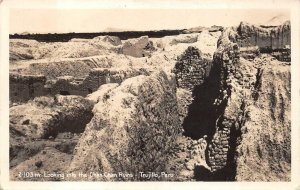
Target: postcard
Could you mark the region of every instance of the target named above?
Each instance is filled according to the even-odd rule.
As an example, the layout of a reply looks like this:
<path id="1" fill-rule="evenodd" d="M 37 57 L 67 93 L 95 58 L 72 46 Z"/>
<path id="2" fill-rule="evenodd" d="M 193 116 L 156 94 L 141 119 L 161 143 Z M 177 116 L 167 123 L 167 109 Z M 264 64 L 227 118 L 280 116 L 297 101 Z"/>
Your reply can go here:
<path id="1" fill-rule="evenodd" d="M 253 1 L 215 1 L 140 1 L 44 1 L 4 1 L 0 3 L 1 14 L 1 189 L 77 189 L 101 188 L 105 189 L 172 188 L 205 189 L 211 187 L 226 189 L 238 188 L 269 189 L 279 188 L 299 189 L 299 116 L 299 30 L 299 1 L 269 1 L 263 2 Z"/>

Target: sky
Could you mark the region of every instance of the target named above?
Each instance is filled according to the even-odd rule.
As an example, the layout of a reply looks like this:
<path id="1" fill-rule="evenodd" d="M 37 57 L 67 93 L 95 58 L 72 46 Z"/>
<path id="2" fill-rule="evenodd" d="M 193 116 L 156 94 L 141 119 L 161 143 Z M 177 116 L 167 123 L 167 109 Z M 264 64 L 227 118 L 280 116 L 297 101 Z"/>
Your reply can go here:
<path id="1" fill-rule="evenodd" d="M 10 9 L 10 34 L 26 32 L 33 33 L 56 33 L 79 32 L 98 32 L 109 31 L 110 29 L 119 30 L 149 30 L 172 29 L 183 29 L 200 26 L 210 26 L 214 25 L 227 26 L 237 26 L 242 20 L 250 23 L 257 24 L 264 23 L 272 18 L 276 16 L 287 20 L 290 16 L 288 10 L 272 9 L 256 9 L 240 10 L 234 9 L 230 10 L 226 9 L 217 9 L 213 10 L 205 9 L 128 9 L 122 8 L 124 9 Z"/>

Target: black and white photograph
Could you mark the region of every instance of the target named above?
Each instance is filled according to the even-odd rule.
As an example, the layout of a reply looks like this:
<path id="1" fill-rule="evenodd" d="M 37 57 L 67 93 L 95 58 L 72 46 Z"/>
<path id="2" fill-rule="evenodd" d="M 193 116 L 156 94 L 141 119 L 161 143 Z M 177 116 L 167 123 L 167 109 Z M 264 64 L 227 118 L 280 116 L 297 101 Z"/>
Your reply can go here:
<path id="1" fill-rule="evenodd" d="M 9 95 L 7 101 L 8 123 L 7 130 L 9 181 L 14 182 L 188 182 L 292 182 L 292 108 L 292 84 L 291 75 L 293 64 L 300 64 L 292 61 L 293 43 L 292 31 L 293 27 L 291 8 L 265 8 L 256 9 L 244 7 L 232 9 L 222 8 L 131 8 L 125 7 L 84 9 L 86 8 L 10 8 L 9 13 L 9 37 L 7 70 Z"/>

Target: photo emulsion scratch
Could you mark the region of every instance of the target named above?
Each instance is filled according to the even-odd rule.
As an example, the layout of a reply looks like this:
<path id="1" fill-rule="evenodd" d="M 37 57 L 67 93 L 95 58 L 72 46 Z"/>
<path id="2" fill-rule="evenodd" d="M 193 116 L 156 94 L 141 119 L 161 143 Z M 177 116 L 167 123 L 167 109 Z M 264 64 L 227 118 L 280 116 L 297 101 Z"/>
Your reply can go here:
<path id="1" fill-rule="evenodd" d="M 10 180 L 15 181 L 260 181 L 291 181 L 291 27 L 289 10 L 272 9 L 242 10 L 173 10 L 139 9 L 101 10 L 11 9 L 10 14 L 9 59 L 9 160 Z"/>

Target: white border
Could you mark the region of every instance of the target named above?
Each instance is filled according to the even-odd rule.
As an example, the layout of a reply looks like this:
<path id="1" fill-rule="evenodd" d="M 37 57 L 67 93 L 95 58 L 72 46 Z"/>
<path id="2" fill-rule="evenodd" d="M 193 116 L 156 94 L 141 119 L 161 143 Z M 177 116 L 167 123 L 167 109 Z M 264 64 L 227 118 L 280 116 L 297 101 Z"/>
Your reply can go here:
<path id="1" fill-rule="evenodd" d="M 92 0 L 63 0 L 57 1 L 45 0 L 41 1 L 35 0 L 4 0 L 0 5 L 0 30 L 1 28 L 0 38 L 1 45 L 0 52 L 0 87 L 1 93 L 0 105 L 1 149 L 0 163 L 1 165 L 1 187 L 8 190 L 17 189 L 79 189 L 100 189 L 152 189 L 206 189 L 210 188 L 223 189 L 273 189 L 300 189 L 300 151 L 299 147 L 300 143 L 300 129 L 298 125 L 300 124 L 300 106 L 299 102 L 300 98 L 299 77 L 300 68 L 299 55 L 299 46 L 300 38 L 299 34 L 300 28 L 300 1 L 295 0 L 285 1 L 274 0 L 272 1 L 238 1 L 217 1 L 215 0 L 211 1 L 207 0 L 201 1 L 182 0 L 172 1 L 145 0 L 141 1 L 129 0 L 125 1 L 111 0 L 98 1 Z M 47 8 L 70 9 L 104 9 L 116 8 L 139 9 L 147 8 L 148 9 L 291 9 L 291 14 L 292 42 L 291 46 L 292 50 L 292 64 L 291 68 L 292 84 L 292 110 L 291 114 L 292 126 L 292 171 L 291 182 L 10 182 L 8 173 L 9 151 L 8 141 L 9 137 L 8 127 L 9 125 L 9 116 L 8 112 L 9 108 L 8 98 L 9 90 L 8 80 L 9 76 L 9 39 L 9 10 L 12 8 Z"/>

